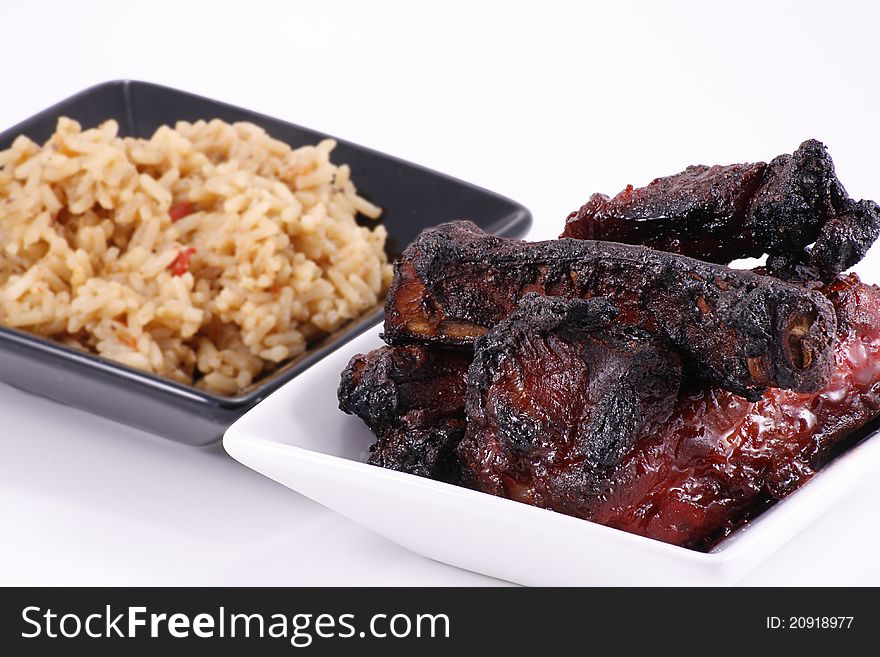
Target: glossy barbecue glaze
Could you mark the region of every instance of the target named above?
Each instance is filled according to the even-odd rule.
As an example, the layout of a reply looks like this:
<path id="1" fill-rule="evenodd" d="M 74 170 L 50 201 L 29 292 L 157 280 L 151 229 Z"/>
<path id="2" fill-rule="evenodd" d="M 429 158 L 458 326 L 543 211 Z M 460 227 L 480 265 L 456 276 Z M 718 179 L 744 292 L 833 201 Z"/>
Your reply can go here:
<path id="1" fill-rule="evenodd" d="M 681 358 L 659 339 L 614 322 L 614 309 L 605 299 L 571 300 L 530 294 L 522 299 L 515 311 L 475 344 L 474 361 L 469 370 L 466 404 L 468 441 L 477 444 L 496 439 L 504 448 L 509 467 L 536 479 L 549 470 L 575 468 L 587 479 L 620 462 L 646 426 L 662 426 L 677 398 L 682 376 Z"/>
<path id="2" fill-rule="evenodd" d="M 460 450 L 482 490 L 678 545 L 701 548 L 709 546 L 758 511 L 807 482 L 833 445 L 880 413 L 880 289 L 862 284 L 855 275 L 848 275 L 821 289 L 832 301 L 838 317 L 838 342 L 835 348 L 835 367 L 830 384 L 817 393 L 806 394 L 776 389 L 768 390 L 762 399 L 753 403 L 719 388 L 697 388 L 683 394 L 661 430 L 642 435 L 620 464 L 597 478 L 583 476 L 574 468 L 546 471 L 539 477 L 524 476 L 524 469 L 505 469 L 505 449 L 495 440 L 472 443 Z"/>

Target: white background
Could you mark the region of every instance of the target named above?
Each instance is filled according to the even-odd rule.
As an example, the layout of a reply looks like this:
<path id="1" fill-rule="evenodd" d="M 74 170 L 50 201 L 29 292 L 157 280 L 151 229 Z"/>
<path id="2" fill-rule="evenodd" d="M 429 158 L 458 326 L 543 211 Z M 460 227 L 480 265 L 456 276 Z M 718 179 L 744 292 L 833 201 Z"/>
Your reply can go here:
<path id="1" fill-rule="evenodd" d="M 0 129 L 92 84 L 115 78 L 143 79 L 195 92 L 343 137 L 482 185 L 524 203 L 535 214 L 534 238 L 558 235 L 565 215 L 595 191 L 615 193 L 627 183 L 642 184 L 691 164 L 768 159 L 814 136 L 828 144 L 842 179 L 853 197 L 880 198 L 879 13 L 866 2 L 728 3 L 604 3 L 600 8 L 573 2 L 444 2 L 430 8 L 419 3 L 313 2 L 9 2 L 0 11 L 4 81 L 0 98 Z M 327 584 L 478 585 L 496 582 L 411 554 L 233 462 L 218 449 L 191 449 L 0 385 L 0 584 Z M 870 482 L 746 579 L 747 584 L 880 584 L 877 482 Z M 869 280 L 880 281 L 880 259 L 876 251 L 860 269 Z"/>

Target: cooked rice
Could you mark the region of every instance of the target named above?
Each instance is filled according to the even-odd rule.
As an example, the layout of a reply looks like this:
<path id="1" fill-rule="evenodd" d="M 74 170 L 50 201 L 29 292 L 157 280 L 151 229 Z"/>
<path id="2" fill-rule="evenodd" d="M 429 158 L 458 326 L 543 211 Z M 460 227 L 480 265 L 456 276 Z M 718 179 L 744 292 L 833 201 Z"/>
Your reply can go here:
<path id="1" fill-rule="evenodd" d="M 236 394 L 273 365 L 302 353 L 311 341 L 334 330 L 376 304 L 390 281 L 391 271 L 384 252 L 386 231 L 380 224 L 371 230 L 355 223 L 357 213 L 376 220 L 382 210 L 357 195 L 348 166 L 331 164 L 332 139 L 295 149 L 272 138 L 256 125 L 215 120 L 160 127 L 150 139 L 121 138 L 115 120 L 84 132 L 77 122 L 61 117 L 55 133 L 43 147 L 21 135 L 0 158 L 0 324 L 41 335 L 124 364 L 223 394 Z"/>

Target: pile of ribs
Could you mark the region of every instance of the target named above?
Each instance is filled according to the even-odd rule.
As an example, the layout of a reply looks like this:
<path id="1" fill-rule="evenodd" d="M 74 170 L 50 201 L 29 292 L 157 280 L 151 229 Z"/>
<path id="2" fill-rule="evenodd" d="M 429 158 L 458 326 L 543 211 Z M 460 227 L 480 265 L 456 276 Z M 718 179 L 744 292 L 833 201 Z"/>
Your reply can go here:
<path id="1" fill-rule="evenodd" d="M 339 408 L 362 418 L 378 437 L 368 460 L 372 464 L 479 490 L 685 547 L 704 550 L 810 479 L 852 436 L 880 415 L 880 289 L 843 272 L 863 257 L 880 232 L 880 207 L 872 201 L 854 201 L 845 193 L 823 144 L 809 139 L 794 152 L 763 163 L 692 167 L 637 190 L 630 186 L 613 198 L 597 194 L 567 219 L 561 239 L 531 243 L 490 236 L 468 221 L 454 221 L 423 232 L 398 260 L 387 301 L 382 348 L 353 358 L 341 376 Z M 732 260 L 767 255 L 766 264 L 753 270 L 730 268 Z"/>

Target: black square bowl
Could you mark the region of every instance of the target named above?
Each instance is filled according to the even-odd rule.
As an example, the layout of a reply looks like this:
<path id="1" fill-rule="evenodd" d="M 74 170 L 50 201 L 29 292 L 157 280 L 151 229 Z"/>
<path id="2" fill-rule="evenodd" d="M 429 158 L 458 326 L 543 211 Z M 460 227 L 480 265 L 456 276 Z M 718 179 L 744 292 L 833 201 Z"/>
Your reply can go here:
<path id="1" fill-rule="evenodd" d="M 0 327 L 0 382 L 188 444 L 205 445 L 219 440 L 226 429 L 239 417 L 272 392 L 381 319 L 382 308 L 376 308 L 314 345 L 302 356 L 276 368 L 235 397 L 221 396 L 106 360 L 21 331 Z M 451 219 L 469 218 L 491 234 L 522 237 L 531 225 L 531 214 L 525 207 L 497 194 L 370 149 L 338 139 L 333 161 L 349 164 L 360 194 L 383 208 L 382 222 L 388 230 L 388 256 L 395 257 L 424 229 Z M 58 116 L 69 116 L 89 128 L 111 118 L 119 123 L 121 135 L 148 137 L 162 124 L 174 125 L 175 121 L 219 118 L 228 121 L 249 121 L 265 128 L 270 135 L 295 147 L 315 143 L 328 135 L 216 101 L 149 83 L 125 80 L 108 82 L 82 91 L 0 134 L 0 149 L 6 148 L 21 133 L 42 144 L 54 131 Z"/>

